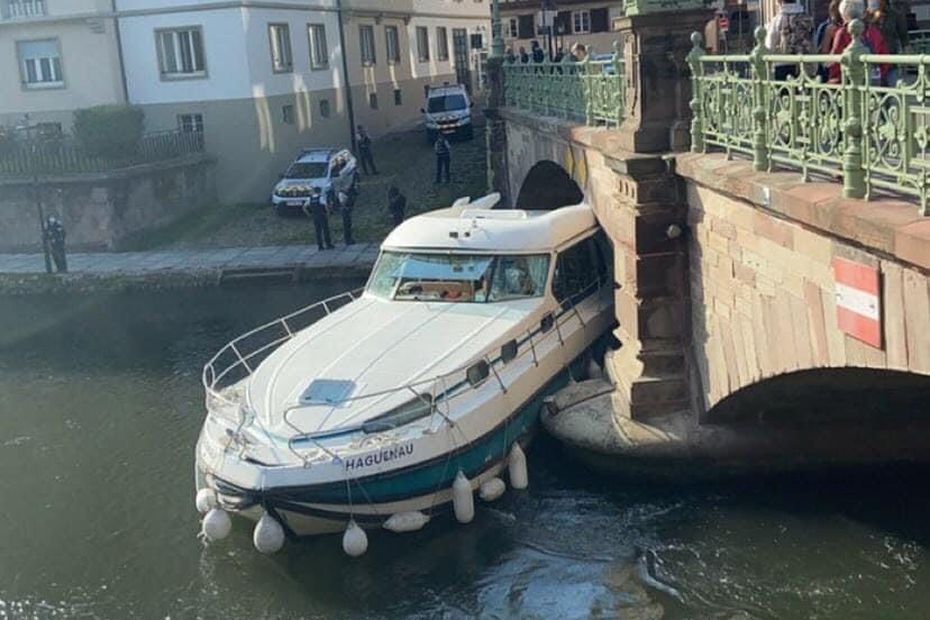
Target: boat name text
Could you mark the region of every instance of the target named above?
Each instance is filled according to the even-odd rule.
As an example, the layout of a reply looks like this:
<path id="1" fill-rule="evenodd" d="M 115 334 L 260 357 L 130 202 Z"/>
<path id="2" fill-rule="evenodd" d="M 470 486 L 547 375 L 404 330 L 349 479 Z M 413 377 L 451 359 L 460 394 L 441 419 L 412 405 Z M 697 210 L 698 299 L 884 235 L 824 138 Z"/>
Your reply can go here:
<path id="1" fill-rule="evenodd" d="M 345 465 L 347 470 L 362 468 L 389 462 L 412 454 L 414 450 L 414 446 L 412 442 L 411 442 L 387 448 L 361 456 L 346 458 Z"/>

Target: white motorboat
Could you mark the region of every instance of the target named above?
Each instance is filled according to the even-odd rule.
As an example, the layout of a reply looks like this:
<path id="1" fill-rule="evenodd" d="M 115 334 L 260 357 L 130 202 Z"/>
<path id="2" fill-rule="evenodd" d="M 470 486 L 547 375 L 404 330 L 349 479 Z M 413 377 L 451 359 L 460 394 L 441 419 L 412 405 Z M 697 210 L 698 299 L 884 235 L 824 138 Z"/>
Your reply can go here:
<path id="1" fill-rule="evenodd" d="M 490 500 L 505 488 L 502 472 L 507 469 L 514 487 L 527 485 L 522 449 L 536 423 L 543 397 L 569 380 L 568 366 L 613 325 L 613 292 L 610 250 L 589 206 L 583 204 L 550 211 L 494 210 L 497 193 L 475 201 L 460 199 L 451 207 L 408 219 L 388 235 L 366 287 L 315 304 L 240 336 L 221 349 L 204 368 L 207 414 L 196 449 L 197 505 L 205 514 L 203 534 L 212 539 L 224 537 L 230 528 L 230 512 L 256 520 L 255 543 L 262 552 L 280 549 L 285 537 L 345 531 L 344 545 L 351 554 L 368 544 L 361 528 L 384 527 L 400 532 L 421 528 L 437 510 L 453 507 L 460 521 L 471 520 L 473 491 Z"/>

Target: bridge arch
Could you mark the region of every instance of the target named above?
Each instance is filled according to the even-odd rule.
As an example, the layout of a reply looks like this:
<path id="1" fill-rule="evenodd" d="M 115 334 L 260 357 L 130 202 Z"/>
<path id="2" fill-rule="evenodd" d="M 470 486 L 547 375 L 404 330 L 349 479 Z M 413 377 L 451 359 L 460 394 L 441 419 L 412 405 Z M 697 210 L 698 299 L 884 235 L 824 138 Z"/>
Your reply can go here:
<path id="1" fill-rule="evenodd" d="M 757 424 L 802 426 L 841 423 L 875 424 L 880 425 L 891 424 L 911 418 L 924 418 L 923 423 L 930 422 L 926 415 L 926 403 L 930 402 L 930 376 L 903 370 L 846 366 L 813 368 L 776 375 L 742 387 L 724 397 L 704 414 L 704 423 L 734 425 Z"/>
<path id="2" fill-rule="evenodd" d="M 562 166 L 550 160 L 541 160 L 534 164 L 527 173 L 521 185 L 514 205 L 515 209 L 552 210 L 563 206 L 578 204 L 583 200 L 584 195 L 581 189 Z"/>

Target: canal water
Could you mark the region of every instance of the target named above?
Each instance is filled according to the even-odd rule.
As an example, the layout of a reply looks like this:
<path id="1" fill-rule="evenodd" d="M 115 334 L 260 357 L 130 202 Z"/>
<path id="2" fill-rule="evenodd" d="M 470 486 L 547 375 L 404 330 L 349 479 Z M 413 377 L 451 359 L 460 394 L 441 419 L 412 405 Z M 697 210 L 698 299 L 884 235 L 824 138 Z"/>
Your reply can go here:
<path id="1" fill-rule="evenodd" d="M 199 371 L 207 356 L 233 335 L 284 312 L 357 283 L 335 282 L 313 288 L 265 286 L 0 300 L 0 618 L 512 618 L 746 619 L 765 618 L 921 619 L 930 617 L 930 506 L 926 471 L 903 468 L 712 484 L 683 482 L 675 485 L 595 476 L 577 465 L 550 440 L 537 441 L 530 454 L 531 488 L 479 509 L 475 521 L 466 527 L 442 520 L 415 534 L 374 533 L 367 556 L 353 560 L 342 555 L 339 536 L 294 543 L 269 558 L 252 550 L 249 527 L 239 523 L 228 540 L 205 547 L 197 540 L 198 518 L 193 506 L 193 446 L 203 415 Z"/>

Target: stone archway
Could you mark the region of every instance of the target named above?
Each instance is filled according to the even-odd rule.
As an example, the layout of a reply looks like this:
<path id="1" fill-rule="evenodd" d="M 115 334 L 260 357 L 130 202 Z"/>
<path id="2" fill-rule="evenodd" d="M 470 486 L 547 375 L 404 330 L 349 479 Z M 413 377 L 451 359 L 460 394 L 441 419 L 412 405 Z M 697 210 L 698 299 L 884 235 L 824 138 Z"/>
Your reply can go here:
<path id="1" fill-rule="evenodd" d="M 564 206 L 578 204 L 584 199 L 584 194 L 577 184 L 563 167 L 551 160 L 543 160 L 534 164 L 527 174 L 520 188 L 514 207 L 518 209 L 537 210 L 553 210 Z"/>

